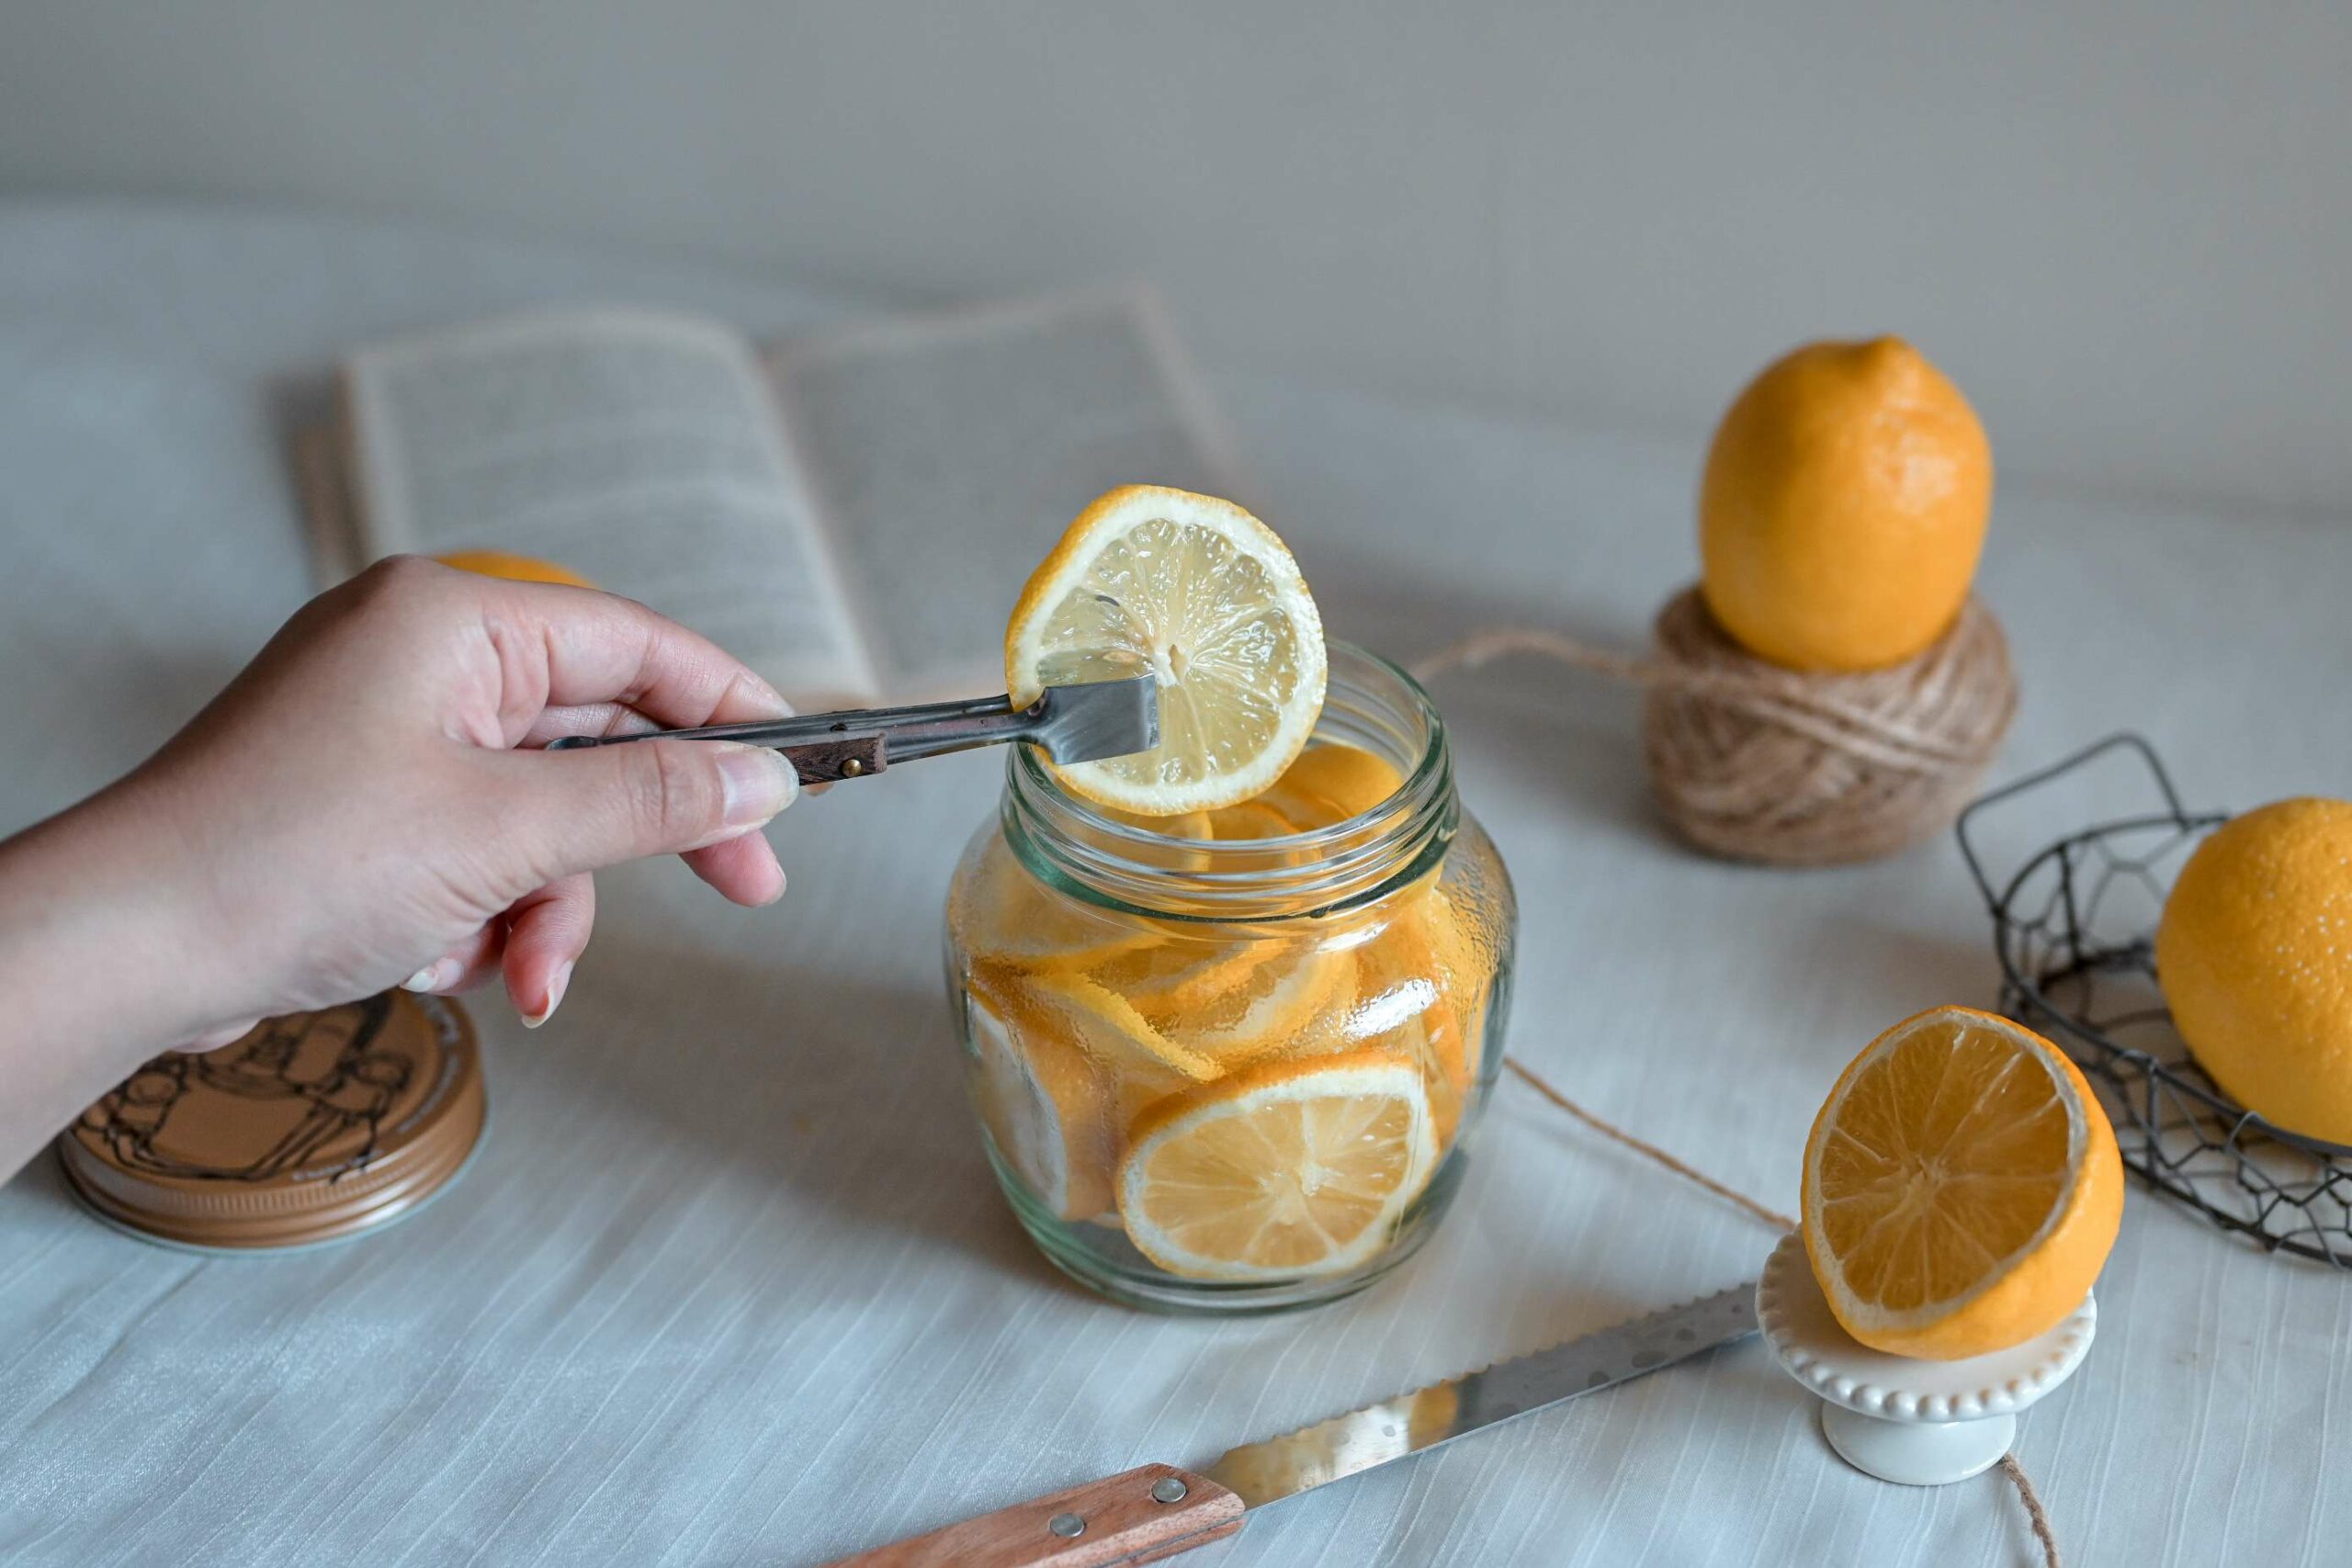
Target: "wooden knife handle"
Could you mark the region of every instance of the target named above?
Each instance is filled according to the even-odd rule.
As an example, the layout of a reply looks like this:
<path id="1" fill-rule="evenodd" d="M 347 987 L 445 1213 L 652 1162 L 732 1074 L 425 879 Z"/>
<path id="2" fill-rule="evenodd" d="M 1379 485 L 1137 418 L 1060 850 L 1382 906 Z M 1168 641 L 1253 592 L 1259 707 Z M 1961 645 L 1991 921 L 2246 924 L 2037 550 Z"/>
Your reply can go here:
<path id="1" fill-rule="evenodd" d="M 1205 1478 L 1169 1465 L 1152 1464 L 840 1560 L 828 1568 L 1104 1568 L 1156 1561 L 1227 1537 L 1240 1529 L 1245 1506 L 1238 1495 Z"/>
<path id="2" fill-rule="evenodd" d="M 887 738 L 877 734 L 863 734 L 797 744 L 778 748 L 793 765 L 799 782 L 805 784 L 834 782 L 876 775 L 888 769 Z"/>

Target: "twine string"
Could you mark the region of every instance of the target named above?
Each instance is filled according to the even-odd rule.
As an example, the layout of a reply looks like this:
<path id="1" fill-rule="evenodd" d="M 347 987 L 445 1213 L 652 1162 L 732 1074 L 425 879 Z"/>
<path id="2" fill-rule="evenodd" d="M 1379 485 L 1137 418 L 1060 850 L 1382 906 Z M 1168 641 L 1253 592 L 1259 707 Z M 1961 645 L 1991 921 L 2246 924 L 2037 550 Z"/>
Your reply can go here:
<path id="1" fill-rule="evenodd" d="M 1514 1055 L 1506 1055 L 1503 1065 L 1549 1102 L 1595 1131 L 1647 1158 L 1669 1172 L 1740 1208 L 1781 1234 L 1798 1228 L 1798 1221 L 1711 1177 L 1661 1147 L 1641 1138 L 1582 1106 Z M 1998 1469 L 2015 1487 L 2035 1539 L 2041 1550 L 2045 1568 L 2063 1568 L 2054 1530 L 2036 1490 L 2013 1450 L 1999 1460 Z"/>
<path id="2" fill-rule="evenodd" d="M 1553 1104 L 1597 1132 L 1618 1142 L 1708 1191 L 1741 1208 L 1781 1234 L 1798 1228 L 1797 1219 L 1770 1208 L 1692 1167 L 1668 1152 L 1602 1119 L 1573 1100 L 1514 1056 L 1505 1056 L 1505 1066 Z"/>
<path id="3" fill-rule="evenodd" d="M 2053 1529 L 2034 1486 L 2012 1450 L 2004 1454 L 1999 1461 L 1999 1469 L 2014 1484 L 2028 1516 L 2034 1537 L 2042 1549 L 2046 1568 L 2061 1568 L 2061 1557 Z"/>
<path id="4" fill-rule="evenodd" d="M 1647 689 L 1711 699 L 1737 711 L 1787 728 L 1826 745 L 1859 750 L 1881 765 L 1917 772 L 1979 760 L 1973 754 L 1894 714 L 1809 684 L 1822 678 L 1797 671 L 1767 674 L 1681 662 L 1672 658 L 1628 656 L 1563 634 L 1536 628 L 1497 626 L 1479 630 L 1415 662 L 1410 672 L 1424 681 L 1456 669 L 1475 670 L 1510 654 L 1532 654 Z M 1936 698 L 1946 694 L 1950 675 L 1938 670 L 1925 694 Z"/>
<path id="5" fill-rule="evenodd" d="M 1999 623 L 1973 597 L 1943 636 L 1916 658 L 1883 671 L 1828 674 L 1783 669 L 1746 651 L 1721 628 L 1694 587 L 1670 600 L 1656 619 L 1657 653 L 1641 658 L 1544 629 L 1503 626 L 1483 627 L 1414 663 L 1410 671 L 1420 681 L 1516 654 L 1530 654 L 1642 688 L 1645 694 L 1645 751 L 1656 790 L 1676 829 L 1702 848 L 1743 859 L 1811 864 L 1884 854 L 1943 829 L 1966 801 L 2014 717 L 2018 695 Z M 1513 1055 L 1504 1065 L 1555 1107 L 1659 1167 L 1744 1211 L 1779 1234 L 1797 1229 L 1799 1223 L 1583 1107 Z M 2012 1451 L 1998 1465 L 2017 1491 L 2047 1568 L 2062 1568 L 2058 1542 L 2036 1490 Z"/>
<path id="6" fill-rule="evenodd" d="M 1971 795 L 2013 717 L 2018 695 L 1999 624 L 1973 598 L 1944 635 L 1914 659 L 1883 670 L 1829 674 L 1782 668 L 1748 652 L 1722 630 L 1694 587 L 1668 601 L 1656 619 L 1656 652 L 1636 657 L 1549 630 L 1502 626 L 1482 628 L 1417 662 L 1412 671 L 1422 680 L 1515 654 L 1532 655 L 1640 687 L 1645 693 L 1645 750 L 1658 797 L 1675 829 L 1702 848 L 1732 857 L 1785 863 L 1826 863 L 1885 854 L 1943 829 Z"/>

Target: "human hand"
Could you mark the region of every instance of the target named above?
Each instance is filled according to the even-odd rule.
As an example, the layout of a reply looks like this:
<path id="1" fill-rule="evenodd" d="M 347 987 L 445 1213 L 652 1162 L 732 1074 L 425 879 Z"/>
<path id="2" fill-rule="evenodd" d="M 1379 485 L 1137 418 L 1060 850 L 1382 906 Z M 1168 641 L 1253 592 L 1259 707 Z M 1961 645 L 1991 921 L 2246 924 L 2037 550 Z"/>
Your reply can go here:
<path id="1" fill-rule="evenodd" d="M 231 686 L 140 771 L 50 828 L 79 835 L 83 856 L 143 855 L 145 894 L 178 921 L 162 953 L 178 1005 L 171 1043 L 224 1043 L 261 1016 L 332 1005 L 397 985 L 448 992 L 499 976 L 527 1025 L 543 1022 L 558 1005 L 594 923 L 594 868 L 673 851 L 723 897 L 755 907 L 780 897 L 785 875 L 759 829 L 797 795 L 791 766 L 774 750 L 707 742 L 651 742 L 547 753 L 535 750 L 555 737 L 772 718 L 789 710 L 771 687 L 710 643 L 636 604 L 594 591 L 485 579 L 412 558 L 395 558 L 312 602 L 290 620 Z"/>

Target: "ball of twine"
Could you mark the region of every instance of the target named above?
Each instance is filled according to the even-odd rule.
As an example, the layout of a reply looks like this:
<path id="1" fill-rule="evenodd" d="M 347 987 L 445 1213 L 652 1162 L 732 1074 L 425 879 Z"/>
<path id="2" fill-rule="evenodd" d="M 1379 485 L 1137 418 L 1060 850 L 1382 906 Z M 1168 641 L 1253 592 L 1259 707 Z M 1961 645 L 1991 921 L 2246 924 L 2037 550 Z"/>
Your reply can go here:
<path id="1" fill-rule="evenodd" d="M 1883 670 L 1853 673 L 1800 672 L 1771 664 L 1735 643 L 1691 588 L 1665 605 L 1654 627 L 1661 660 L 1675 674 L 1649 683 L 1645 726 L 1645 753 L 1661 803 L 1677 829 L 1702 848 L 1738 858 L 1805 864 L 1854 861 L 1887 854 L 1945 829 L 1973 795 L 2014 714 L 2018 693 L 1999 623 L 1973 596 L 1944 636 L 1914 659 Z"/>
<path id="2" fill-rule="evenodd" d="M 1656 622 L 1657 654 L 1633 659 L 1552 633 L 1498 628 L 1472 636 L 1416 666 L 1419 676 L 1481 663 L 1506 652 L 1530 652 L 1639 683 L 1645 688 L 1645 750 L 1654 787 L 1668 820 L 1690 842 L 1725 857 L 1783 864 L 1824 864 L 1869 859 L 1893 852 L 1946 829 L 1973 795 L 2016 711 L 2017 688 L 1999 622 L 1973 596 L 1946 634 L 1912 660 L 1859 674 L 1804 672 L 1775 665 L 1744 649 L 1720 626 L 1693 586 L 1666 604 Z"/>

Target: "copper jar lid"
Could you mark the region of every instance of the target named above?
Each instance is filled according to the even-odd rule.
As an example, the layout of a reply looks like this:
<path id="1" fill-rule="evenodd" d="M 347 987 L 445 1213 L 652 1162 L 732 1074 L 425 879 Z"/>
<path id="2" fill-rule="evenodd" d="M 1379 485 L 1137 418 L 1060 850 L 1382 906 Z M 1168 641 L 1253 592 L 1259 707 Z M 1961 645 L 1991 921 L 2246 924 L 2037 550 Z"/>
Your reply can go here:
<path id="1" fill-rule="evenodd" d="M 345 1006 L 266 1021 L 239 1041 L 209 1053 L 158 1055 L 84 1113 L 56 1142 L 60 1162 L 73 1188 L 100 1216 L 153 1240 L 208 1249 L 277 1248 L 348 1238 L 404 1217 L 447 1184 L 464 1165 L 482 1133 L 487 1103 L 475 1034 L 461 1010 L 446 998 L 393 991 Z"/>

